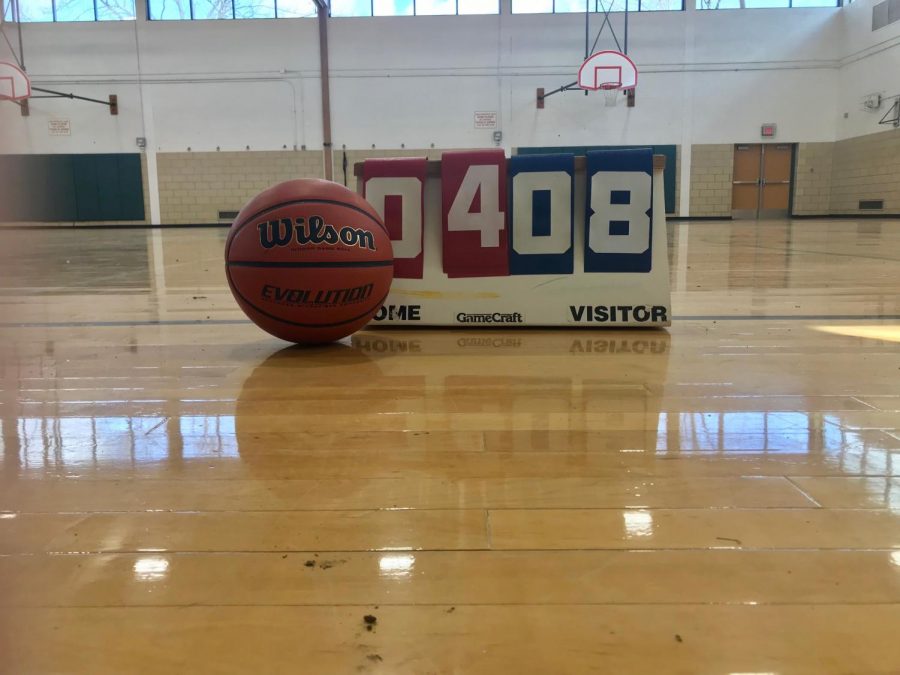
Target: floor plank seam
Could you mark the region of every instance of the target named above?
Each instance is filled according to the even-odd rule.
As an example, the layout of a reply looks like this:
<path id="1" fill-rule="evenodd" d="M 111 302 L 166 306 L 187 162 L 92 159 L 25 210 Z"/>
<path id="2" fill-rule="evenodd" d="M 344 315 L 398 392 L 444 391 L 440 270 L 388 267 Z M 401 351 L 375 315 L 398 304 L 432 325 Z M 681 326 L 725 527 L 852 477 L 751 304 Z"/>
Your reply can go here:
<path id="1" fill-rule="evenodd" d="M 749 608 L 766 607 L 900 607 L 900 601 L 864 602 L 841 601 L 825 602 L 804 601 L 790 602 L 744 601 L 658 601 L 636 602 L 526 602 L 470 603 L 453 600 L 452 604 L 456 607 L 600 607 L 745 607 Z M 300 608 L 369 607 L 377 603 L 379 608 L 446 608 L 449 602 L 416 603 L 391 603 L 375 598 L 371 603 L 364 602 L 342 603 L 213 603 L 161 604 L 99 605 L 9 605 L 0 603 L 0 608 L 20 610 L 133 610 L 215 608 Z"/>
<path id="2" fill-rule="evenodd" d="M 826 508 L 809 497 L 813 504 L 800 506 L 685 506 L 681 507 L 665 506 L 649 506 L 642 504 L 611 506 L 550 506 L 542 507 L 520 506 L 483 506 L 396 507 L 392 506 L 359 508 L 255 509 L 236 510 L 230 509 L 210 509 L 206 510 L 190 509 L 97 510 L 85 511 L 36 511 L 4 510 L 0 513 L 31 517 L 38 516 L 81 516 L 88 517 L 96 515 L 204 515 L 219 514 L 223 515 L 244 514 L 305 514 L 344 513 L 351 514 L 402 512 L 458 512 L 490 510 L 499 512 L 514 511 L 542 512 L 549 511 L 585 511 L 616 512 L 640 510 L 645 511 L 697 511 L 712 512 L 729 511 L 735 512 L 752 511 L 782 511 L 881 512 L 889 511 L 889 507 L 854 507 L 850 506 Z"/>
<path id="3" fill-rule="evenodd" d="M 899 549 L 837 546 L 832 547 L 814 546 L 806 547 L 790 546 L 780 547 L 741 545 L 717 545 L 693 547 L 630 548 L 622 547 L 558 547 L 550 548 L 518 547 L 436 548 L 414 548 L 408 547 L 386 548 L 328 549 L 328 553 L 342 554 L 439 553 L 493 552 L 498 553 L 531 553 L 538 552 L 551 554 L 565 552 L 641 553 L 668 552 L 723 552 L 744 553 L 763 552 L 776 553 L 787 552 L 800 553 L 841 552 L 870 553 L 874 552 L 897 553 Z M 151 552 L 158 555 L 208 555 L 271 554 L 312 554 L 320 551 L 311 549 L 201 549 L 197 550 L 181 549 L 111 549 L 67 551 L 32 551 L 0 553 L 0 557 L 31 556 L 85 556 L 146 555 Z"/>

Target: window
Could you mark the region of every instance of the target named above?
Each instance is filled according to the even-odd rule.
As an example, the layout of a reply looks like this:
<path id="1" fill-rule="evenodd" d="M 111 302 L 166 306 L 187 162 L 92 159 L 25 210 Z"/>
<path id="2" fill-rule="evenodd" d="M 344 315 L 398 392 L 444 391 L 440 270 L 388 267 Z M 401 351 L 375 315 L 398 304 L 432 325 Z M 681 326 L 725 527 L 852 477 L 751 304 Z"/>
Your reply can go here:
<path id="1" fill-rule="evenodd" d="M 234 8 L 234 18 L 240 19 L 251 18 L 275 18 L 278 16 L 276 9 L 277 0 L 233 0 Z M 293 3 L 295 7 L 293 11 L 296 11 L 296 3 Z M 296 17 L 296 14 L 291 15 Z"/>
<path id="2" fill-rule="evenodd" d="M 499 0 L 331 0 L 331 17 L 392 16 L 417 16 L 451 15 L 499 14 Z"/>
<path id="3" fill-rule="evenodd" d="M 841 0 L 697 0 L 696 8 L 701 10 L 712 9 L 744 9 L 767 8 L 815 7 L 838 7 L 842 4 Z"/>
<path id="4" fill-rule="evenodd" d="M 191 19 L 191 10 L 189 0 L 155 0 L 149 4 L 150 19 L 160 20 L 181 19 Z"/>
<path id="5" fill-rule="evenodd" d="M 512 13 L 546 13 L 553 12 L 553 8 L 554 0 L 513 0 L 512 5 Z"/>
<path id="6" fill-rule="evenodd" d="M 331 17 L 348 17 L 373 16 L 372 0 L 332 0 L 331 5 Z"/>
<path id="7" fill-rule="evenodd" d="M 150 20 L 199 20 L 315 17 L 317 13 L 314 0 L 148 0 Z M 331 0 L 331 17 L 499 14 L 499 0 Z M 135 16 L 135 0 L 19 0 L 19 9 L 22 22 L 133 20 Z M 4 21 L 13 21 L 12 0 L 4 0 Z M 561 5 L 565 3 L 578 4 L 584 0 L 556 0 Z M 646 2 L 668 2 L 673 0 L 642 0 Z M 619 4 L 625 0 L 610 0 Z M 629 0 L 635 4 L 640 0 Z M 545 0 L 552 5 L 553 0 Z"/>
<path id="8" fill-rule="evenodd" d="M 417 15 L 452 15 L 456 13 L 456 0 L 416 0 L 416 5 L 415 10 Z"/>
<path id="9" fill-rule="evenodd" d="M 316 17 L 316 8 L 307 0 L 266 0 L 271 1 L 272 7 L 272 11 L 275 12 L 275 6 L 277 1 L 277 17 L 282 18 L 293 18 Z M 241 19 L 244 15 L 239 14 Z"/>
<path id="10" fill-rule="evenodd" d="M 669 10 L 680 11 L 684 9 L 683 0 L 587 0 L 591 12 L 601 13 L 608 10 L 614 12 L 624 12 L 626 8 L 626 1 L 628 11 L 654 11 Z M 586 5 L 585 0 L 512 0 L 512 13 L 516 14 L 533 13 L 585 13 Z M 708 0 L 697 0 L 700 2 Z"/>
<path id="11" fill-rule="evenodd" d="M 462 15 L 475 15 L 498 14 L 500 10 L 499 5 L 499 1 L 491 0 L 457 0 L 457 14 Z"/>
<path id="12" fill-rule="evenodd" d="M 19 13 L 22 22 L 67 22 L 121 20 L 135 20 L 135 7 L 134 0 L 19 0 Z M 13 21 L 13 9 L 11 0 L 4 0 L 4 21 Z"/>
<path id="13" fill-rule="evenodd" d="M 316 17 L 316 7 L 313 0 L 149 0 L 149 19 L 154 20 L 180 20 L 255 19 Z"/>
<path id="14" fill-rule="evenodd" d="M 682 11 L 684 8 L 684 4 L 683 0 L 640 0 L 639 11 Z"/>
<path id="15" fill-rule="evenodd" d="M 412 16 L 414 13 L 414 5 L 413 0 L 373 0 L 373 16 Z"/>
<path id="16" fill-rule="evenodd" d="M 317 13 L 314 0 L 148 0 L 150 8 L 149 15 L 152 20 L 213 19 L 282 18 L 315 17 Z M 422 15 L 452 15 L 499 14 L 499 0 L 331 0 L 331 17 L 405 16 Z M 111 2 L 127 0 L 57 0 L 57 2 Z M 24 0 L 28 2 L 37 2 L 40 0 Z"/>
<path id="17" fill-rule="evenodd" d="M 233 18 L 233 8 L 231 0 L 192 0 L 191 5 L 192 17 L 198 19 L 220 19 Z"/>

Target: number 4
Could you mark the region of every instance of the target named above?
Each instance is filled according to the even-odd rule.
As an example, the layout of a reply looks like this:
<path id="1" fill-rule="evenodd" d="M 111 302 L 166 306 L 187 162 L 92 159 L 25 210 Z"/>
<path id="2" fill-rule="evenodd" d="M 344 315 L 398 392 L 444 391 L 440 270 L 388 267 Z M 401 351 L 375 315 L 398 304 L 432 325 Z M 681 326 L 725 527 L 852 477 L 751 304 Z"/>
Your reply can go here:
<path id="1" fill-rule="evenodd" d="M 499 199 L 499 167 L 494 165 L 469 166 L 448 213 L 447 227 L 449 231 L 479 231 L 481 235 L 481 248 L 495 248 L 500 246 L 500 232 L 505 228 L 505 213 L 500 210 Z M 470 208 L 480 190 L 480 212 L 470 214 Z"/>

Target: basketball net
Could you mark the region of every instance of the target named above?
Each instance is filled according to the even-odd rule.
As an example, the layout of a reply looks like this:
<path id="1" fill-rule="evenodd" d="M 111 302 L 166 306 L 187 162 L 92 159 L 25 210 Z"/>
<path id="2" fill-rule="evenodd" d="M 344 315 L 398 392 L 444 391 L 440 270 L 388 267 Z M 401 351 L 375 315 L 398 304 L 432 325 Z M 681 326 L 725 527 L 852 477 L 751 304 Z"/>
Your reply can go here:
<path id="1" fill-rule="evenodd" d="M 604 103 L 605 107 L 614 107 L 617 105 L 617 101 L 620 94 L 620 84 L 616 82 L 601 83 L 599 88 L 602 92 L 604 97 Z"/>

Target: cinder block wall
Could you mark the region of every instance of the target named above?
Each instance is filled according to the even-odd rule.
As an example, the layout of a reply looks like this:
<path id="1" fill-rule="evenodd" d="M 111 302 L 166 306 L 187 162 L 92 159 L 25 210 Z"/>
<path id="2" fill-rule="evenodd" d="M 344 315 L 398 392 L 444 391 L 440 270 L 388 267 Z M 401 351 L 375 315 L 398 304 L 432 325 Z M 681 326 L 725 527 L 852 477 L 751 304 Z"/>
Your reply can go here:
<path id="1" fill-rule="evenodd" d="M 730 217 L 731 213 L 732 178 L 733 174 L 733 144 L 701 144 L 692 146 L 690 178 L 691 182 L 690 193 L 690 215 L 697 217 Z"/>
<path id="2" fill-rule="evenodd" d="M 201 152 L 161 153 L 157 155 L 161 220 L 162 224 L 202 224 L 218 222 L 218 211 L 238 211 L 249 199 L 262 190 L 278 182 L 298 178 L 322 178 L 324 174 L 323 155 L 321 151 Z M 385 149 L 347 150 L 339 149 L 334 151 L 333 159 L 334 181 L 344 183 L 343 158 L 347 157 L 347 185 L 355 190 L 354 164 L 368 158 L 425 156 L 429 159 L 439 159 L 444 149 Z"/>
<path id="3" fill-rule="evenodd" d="M 420 157 L 425 157 L 430 160 L 439 160 L 444 149 L 431 149 L 399 149 L 335 150 L 334 159 L 334 174 L 336 182 L 343 182 L 342 163 L 345 154 L 347 159 L 347 184 L 351 189 L 356 190 L 356 180 L 353 174 L 355 164 L 371 158 Z"/>
<path id="4" fill-rule="evenodd" d="M 862 199 L 884 199 L 883 213 L 900 214 L 900 129 L 892 128 L 883 132 L 839 141 L 834 144 L 831 180 L 830 212 L 834 214 L 860 214 L 858 202 Z M 880 211 L 865 211 L 861 213 L 876 214 Z"/>
<path id="5" fill-rule="evenodd" d="M 323 155 L 320 150 L 306 151 L 188 152 L 160 153 L 157 157 L 161 223 L 166 224 L 202 224 L 219 222 L 218 211 L 237 211 L 254 195 L 276 183 L 297 178 L 321 178 L 323 174 Z"/>
<path id="6" fill-rule="evenodd" d="M 826 215 L 830 213 L 830 203 L 832 188 L 832 172 L 834 143 L 827 142 L 823 143 L 798 143 L 794 181 L 793 213 L 797 215 Z"/>

